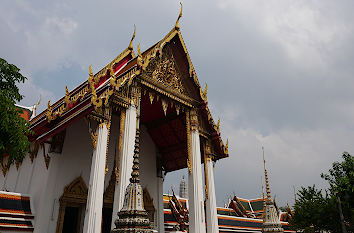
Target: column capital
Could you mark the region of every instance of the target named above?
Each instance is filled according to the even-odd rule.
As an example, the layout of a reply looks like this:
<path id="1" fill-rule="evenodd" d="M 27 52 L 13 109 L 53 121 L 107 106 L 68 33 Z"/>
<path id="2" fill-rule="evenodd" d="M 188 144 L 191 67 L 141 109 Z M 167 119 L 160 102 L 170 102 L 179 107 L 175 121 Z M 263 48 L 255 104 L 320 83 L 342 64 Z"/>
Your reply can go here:
<path id="1" fill-rule="evenodd" d="M 141 91 L 141 87 L 136 84 L 134 84 L 131 88 L 130 96 L 131 102 L 130 100 L 131 105 L 135 107 L 136 108 L 138 107 L 140 103 Z"/>
<path id="2" fill-rule="evenodd" d="M 190 122 L 191 130 L 194 131 L 198 130 L 198 117 L 196 109 L 191 109 L 190 112 Z"/>

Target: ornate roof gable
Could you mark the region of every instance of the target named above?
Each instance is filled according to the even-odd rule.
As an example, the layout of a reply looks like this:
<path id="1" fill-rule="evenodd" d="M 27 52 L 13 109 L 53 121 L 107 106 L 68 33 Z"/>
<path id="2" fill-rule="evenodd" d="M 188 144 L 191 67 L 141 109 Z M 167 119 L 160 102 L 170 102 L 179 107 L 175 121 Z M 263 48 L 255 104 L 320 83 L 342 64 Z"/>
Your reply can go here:
<path id="1" fill-rule="evenodd" d="M 164 85 L 165 87 L 170 89 L 170 90 L 179 94 L 186 95 L 186 90 L 182 83 L 182 75 L 177 65 L 176 61 L 170 48 L 167 48 L 167 51 L 164 52 L 161 57 L 159 56 L 154 57 L 150 62 L 144 74 L 145 74 L 149 77 L 154 81 Z"/>

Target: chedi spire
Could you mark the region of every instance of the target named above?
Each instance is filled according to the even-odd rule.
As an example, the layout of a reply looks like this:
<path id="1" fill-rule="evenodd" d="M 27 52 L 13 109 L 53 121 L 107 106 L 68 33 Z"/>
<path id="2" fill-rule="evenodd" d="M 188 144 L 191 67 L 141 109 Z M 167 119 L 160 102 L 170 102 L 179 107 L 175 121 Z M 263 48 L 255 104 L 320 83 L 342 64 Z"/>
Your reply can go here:
<path id="1" fill-rule="evenodd" d="M 269 182 L 267 171 L 265 164 L 264 151 L 264 147 L 262 147 L 263 153 L 264 170 L 266 189 L 266 193 L 267 195 L 265 199 L 264 216 L 263 221 L 262 232 L 268 233 L 273 232 L 284 232 L 284 230 L 281 225 L 279 217 L 277 207 L 276 209 L 275 204 L 271 198 L 271 194 Z"/>
<path id="2" fill-rule="evenodd" d="M 144 209 L 143 198 L 143 190 L 139 182 L 139 138 L 140 132 L 138 127 L 136 133 L 133 166 L 133 170 L 131 174 L 130 183 L 126 189 L 123 207 L 119 212 L 118 215 L 119 218 L 115 220 L 116 228 L 111 231 L 111 233 L 150 233 L 154 231 L 150 227 L 150 222 L 148 218 L 148 212 Z"/>

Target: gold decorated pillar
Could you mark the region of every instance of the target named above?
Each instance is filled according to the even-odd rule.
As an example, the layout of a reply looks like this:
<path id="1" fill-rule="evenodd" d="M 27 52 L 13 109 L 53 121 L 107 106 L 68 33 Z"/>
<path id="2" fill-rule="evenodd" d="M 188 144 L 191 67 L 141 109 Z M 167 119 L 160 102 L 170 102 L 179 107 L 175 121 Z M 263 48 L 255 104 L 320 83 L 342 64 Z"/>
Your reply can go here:
<path id="1" fill-rule="evenodd" d="M 88 195 L 85 214 L 84 227 L 84 233 L 95 233 L 101 231 L 102 214 L 103 199 L 104 189 L 104 184 L 106 165 L 106 158 L 108 137 L 110 125 L 110 120 L 111 114 L 108 108 L 104 108 L 106 118 L 103 122 L 99 124 L 94 134 L 92 139 L 94 144 L 94 147 L 91 165 L 90 179 L 88 191 Z"/>
<path id="2" fill-rule="evenodd" d="M 211 143 L 207 140 L 204 147 L 204 161 L 205 175 L 206 197 L 206 209 L 207 229 L 207 233 L 217 233 L 219 232 L 217 215 L 216 204 L 215 186 L 214 179 L 214 168 L 212 159 L 211 148 Z"/>
<path id="3" fill-rule="evenodd" d="M 204 204 L 202 174 L 200 142 L 198 127 L 198 118 L 196 110 L 192 108 L 192 110 L 186 113 L 187 121 L 187 131 L 188 153 L 188 160 L 187 162 L 189 170 L 188 182 L 189 188 L 189 232 L 205 233 L 206 231 L 205 225 Z"/>

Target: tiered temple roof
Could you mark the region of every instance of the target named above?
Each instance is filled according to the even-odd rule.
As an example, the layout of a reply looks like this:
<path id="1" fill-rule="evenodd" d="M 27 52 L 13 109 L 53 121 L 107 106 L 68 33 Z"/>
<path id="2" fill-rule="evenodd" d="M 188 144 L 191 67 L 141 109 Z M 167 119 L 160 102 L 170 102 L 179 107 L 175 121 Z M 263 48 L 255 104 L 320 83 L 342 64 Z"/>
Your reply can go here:
<path id="1" fill-rule="evenodd" d="M 94 75 L 91 70 L 87 81 L 70 91 L 66 88 L 64 97 L 52 104 L 48 101 L 48 108 L 43 112 L 30 121 L 31 129 L 34 133 L 29 139 L 38 144 L 43 143 L 49 138 L 58 133 L 77 120 L 91 114 L 96 114 L 98 108 L 111 100 L 116 106 L 127 107 L 131 100 L 129 96 L 131 84 L 137 81 L 142 88 L 141 109 L 141 123 L 147 126 L 149 134 L 161 152 L 163 157 L 165 171 L 168 172 L 187 167 L 188 146 L 186 140 L 186 117 L 181 113 L 192 107 L 198 106 L 199 132 L 205 140 L 209 140 L 212 145 L 213 160 L 228 157 L 228 141 L 226 145 L 221 138 L 219 129 L 220 121 L 215 122 L 208 107 L 207 96 L 207 87 L 203 90 L 199 82 L 179 28 L 178 19 L 173 29 L 161 40 L 143 52 L 140 52 L 139 44 L 136 57 L 132 45 L 135 33 L 128 47 L 107 65 Z"/>

